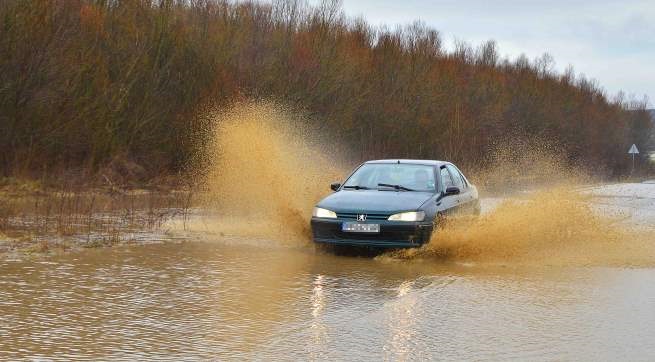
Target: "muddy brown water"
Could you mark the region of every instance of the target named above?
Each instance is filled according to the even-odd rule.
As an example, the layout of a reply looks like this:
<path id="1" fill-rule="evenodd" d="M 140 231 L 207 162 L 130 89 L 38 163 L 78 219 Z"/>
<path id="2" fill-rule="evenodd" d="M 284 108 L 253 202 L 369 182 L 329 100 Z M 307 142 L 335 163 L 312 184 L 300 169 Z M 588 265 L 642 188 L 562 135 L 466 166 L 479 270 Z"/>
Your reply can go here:
<path id="1" fill-rule="evenodd" d="M 0 359 L 146 359 L 169 360 L 193 359 L 240 360 L 382 360 L 440 359 L 445 360 L 653 360 L 655 352 L 655 269 L 640 269 L 525 266 L 510 267 L 414 261 L 407 262 L 315 252 L 312 247 L 284 247 L 271 243 L 240 243 L 238 239 L 119 247 L 79 252 L 32 261 L 10 260 L 0 261 Z"/>

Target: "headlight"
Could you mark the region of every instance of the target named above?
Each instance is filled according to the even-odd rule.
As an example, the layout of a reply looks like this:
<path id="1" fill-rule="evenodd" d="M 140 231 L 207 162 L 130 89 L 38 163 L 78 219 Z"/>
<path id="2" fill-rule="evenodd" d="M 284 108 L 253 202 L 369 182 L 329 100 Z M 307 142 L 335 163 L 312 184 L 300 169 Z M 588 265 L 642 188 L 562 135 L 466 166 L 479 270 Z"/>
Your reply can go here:
<path id="1" fill-rule="evenodd" d="M 313 217 L 324 218 L 337 218 L 337 216 L 335 212 L 326 209 L 315 207 L 313 210 L 313 214 L 312 212 Z"/>
<path id="2" fill-rule="evenodd" d="M 421 211 L 417 211 L 419 212 L 405 212 L 392 215 L 387 219 L 390 221 L 423 221 L 425 218 L 425 212 Z"/>

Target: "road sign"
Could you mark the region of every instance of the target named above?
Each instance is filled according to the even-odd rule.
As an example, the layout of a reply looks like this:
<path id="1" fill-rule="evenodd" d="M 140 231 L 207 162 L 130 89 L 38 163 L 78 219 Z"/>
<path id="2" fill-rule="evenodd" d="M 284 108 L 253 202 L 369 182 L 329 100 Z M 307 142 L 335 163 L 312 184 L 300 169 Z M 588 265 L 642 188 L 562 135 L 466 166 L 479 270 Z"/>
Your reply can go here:
<path id="1" fill-rule="evenodd" d="M 639 150 L 637 148 L 636 144 L 633 144 L 629 150 L 628 153 L 629 154 L 632 156 L 632 169 L 631 174 L 634 173 L 635 163 L 635 155 L 638 154 L 639 154 Z"/>

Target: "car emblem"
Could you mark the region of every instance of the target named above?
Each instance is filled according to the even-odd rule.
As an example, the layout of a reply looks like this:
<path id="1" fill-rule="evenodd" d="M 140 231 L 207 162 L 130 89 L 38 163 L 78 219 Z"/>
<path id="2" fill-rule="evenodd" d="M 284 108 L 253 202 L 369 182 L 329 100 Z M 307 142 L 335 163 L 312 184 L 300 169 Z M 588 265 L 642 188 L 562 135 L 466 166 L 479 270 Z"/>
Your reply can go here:
<path id="1" fill-rule="evenodd" d="M 366 221 L 367 216 L 365 215 L 367 214 L 358 214 L 357 217 L 357 221 Z"/>

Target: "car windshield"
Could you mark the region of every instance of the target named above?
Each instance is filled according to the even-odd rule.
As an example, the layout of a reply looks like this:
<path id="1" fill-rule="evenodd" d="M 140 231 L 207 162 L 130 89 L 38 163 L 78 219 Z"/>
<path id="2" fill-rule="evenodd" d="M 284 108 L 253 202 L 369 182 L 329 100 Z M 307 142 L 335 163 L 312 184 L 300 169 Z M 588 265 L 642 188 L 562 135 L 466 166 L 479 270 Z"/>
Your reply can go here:
<path id="1" fill-rule="evenodd" d="M 435 192 L 435 181 L 434 170 L 433 166 L 412 164 L 369 163 L 361 166 L 344 184 L 344 188 L 351 189 L 395 189 L 399 189 L 406 190 Z M 384 187 L 379 185 L 384 183 Z"/>

